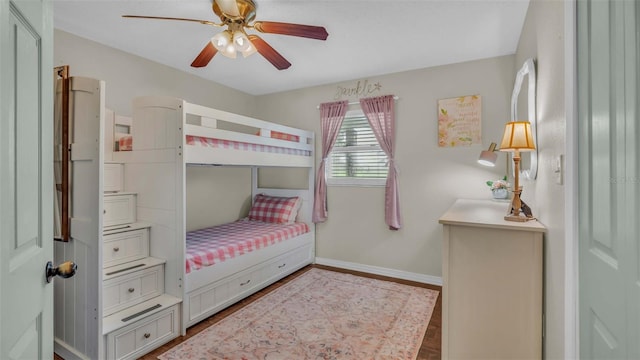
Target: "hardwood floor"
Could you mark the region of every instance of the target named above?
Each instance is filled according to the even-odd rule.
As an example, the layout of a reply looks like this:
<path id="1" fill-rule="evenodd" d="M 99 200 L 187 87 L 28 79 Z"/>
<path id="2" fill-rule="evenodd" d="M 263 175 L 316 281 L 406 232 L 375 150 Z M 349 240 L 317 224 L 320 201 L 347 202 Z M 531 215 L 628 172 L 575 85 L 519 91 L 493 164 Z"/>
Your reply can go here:
<path id="1" fill-rule="evenodd" d="M 313 267 L 329 270 L 357 275 L 376 279 L 392 281 L 399 283 L 442 291 L 441 286 L 436 286 L 364 273 L 318 265 L 310 265 L 247 298 L 204 320 L 188 329 L 186 336 L 175 339 L 141 358 L 144 360 L 155 360 L 161 354 L 180 343 L 184 341 L 243 307 L 290 281 Z M 429 360 L 441 358 L 441 335 L 442 313 L 442 295 L 440 293 L 432 316 L 423 340 L 423 342 L 416 360 Z M 55 360 L 65 360 L 56 355 Z"/>

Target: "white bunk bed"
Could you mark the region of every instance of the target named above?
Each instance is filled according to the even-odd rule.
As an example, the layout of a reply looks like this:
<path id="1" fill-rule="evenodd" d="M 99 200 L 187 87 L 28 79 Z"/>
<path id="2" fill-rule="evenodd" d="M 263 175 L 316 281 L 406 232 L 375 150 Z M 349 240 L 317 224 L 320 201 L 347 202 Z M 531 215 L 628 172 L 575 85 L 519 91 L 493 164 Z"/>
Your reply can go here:
<path id="1" fill-rule="evenodd" d="M 313 262 L 315 257 L 315 229 L 311 219 L 314 188 L 314 133 L 189 103 L 180 99 L 165 97 L 141 97 L 134 100 L 130 138 L 124 140 L 127 145 L 131 144 L 131 151 L 114 151 L 111 155 L 112 161 L 125 163 L 125 190 L 137 193 L 137 220 L 151 224 L 151 256 L 165 259 L 165 293 L 182 299 L 181 329 L 184 336 L 187 328 L 230 305 Z M 226 165 L 251 167 L 252 199 L 258 194 L 285 197 L 298 196 L 302 202 L 296 221 L 307 223 L 308 232 L 209 266 L 187 272 L 185 264 L 186 248 L 186 167 L 190 165 Z M 295 167 L 308 169 L 308 183 L 306 189 L 278 189 L 258 187 L 258 167 Z M 111 141 L 130 135 L 114 134 Z"/>

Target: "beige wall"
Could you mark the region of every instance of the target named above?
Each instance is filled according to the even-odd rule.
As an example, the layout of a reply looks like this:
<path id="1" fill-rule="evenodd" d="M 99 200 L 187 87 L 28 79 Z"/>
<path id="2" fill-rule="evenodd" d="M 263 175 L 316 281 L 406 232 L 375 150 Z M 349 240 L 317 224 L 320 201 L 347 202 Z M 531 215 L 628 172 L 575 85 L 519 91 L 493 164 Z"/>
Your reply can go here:
<path id="1" fill-rule="evenodd" d="M 186 170 L 186 230 L 189 231 L 208 227 L 234 221 L 248 214 L 251 202 L 251 172 L 249 168 L 237 167 L 188 166 Z"/>
<path id="2" fill-rule="evenodd" d="M 564 282 L 565 260 L 565 210 L 564 195 L 565 187 L 556 183 L 551 165 L 553 157 L 564 153 L 566 144 L 565 135 L 566 120 L 565 116 L 564 55 L 564 2 L 555 0 L 531 0 L 516 55 L 517 68 L 529 57 L 535 58 L 537 62 L 537 109 L 539 160 L 538 178 L 532 182 L 524 182 L 526 197 L 539 219 L 548 229 L 545 239 L 545 286 L 546 296 L 545 301 L 546 323 L 545 357 L 549 359 L 560 359 L 564 357 L 564 310 L 565 286 Z"/>
<path id="3" fill-rule="evenodd" d="M 441 255 L 442 229 L 437 220 L 457 198 L 491 198 L 485 181 L 498 179 L 505 171 L 505 156 L 500 154 L 498 167 L 491 169 L 479 166 L 476 162 L 480 151 L 488 146 L 491 141 L 498 141 L 502 134 L 504 122 L 508 120 L 510 99 L 515 74 L 514 56 L 495 58 L 360 79 L 361 85 L 378 83 L 383 87 L 369 96 L 392 94 L 399 96 L 396 107 L 397 123 L 396 159 L 399 170 L 400 202 L 405 226 L 399 231 L 389 231 L 384 223 L 384 188 L 329 187 L 328 194 L 329 220 L 317 226 L 317 257 L 385 268 L 441 278 Z M 357 80 L 258 97 L 257 105 L 263 119 L 312 130 L 319 134 L 319 114 L 317 108 L 319 103 L 333 100 L 338 88 L 355 87 Z M 483 145 L 454 148 L 439 148 L 437 142 L 437 99 L 476 94 L 482 95 L 482 131 Z M 354 102 L 358 95 L 346 98 Z M 317 163 L 320 148 L 317 143 Z"/>

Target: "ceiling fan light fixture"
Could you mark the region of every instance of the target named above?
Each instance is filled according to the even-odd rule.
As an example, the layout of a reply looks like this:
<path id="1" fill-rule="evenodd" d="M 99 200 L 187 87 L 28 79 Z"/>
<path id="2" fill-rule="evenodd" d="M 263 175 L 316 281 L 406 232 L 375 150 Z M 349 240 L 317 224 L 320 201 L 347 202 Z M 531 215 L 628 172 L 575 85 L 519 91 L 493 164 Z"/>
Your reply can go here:
<path id="1" fill-rule="evenodd" d="M 255 46 L 254 46 L 249 42 L 248 41 L 249 45 L 247 49 L 248 50 L 241 51 L 242 54 L 245 58 L 257 52 L 257 50 Z"/>
<path id="2" fill-rule="evenodd" d="M 233 44 L 232 42 L 225 47 L 225 49 L 221 50 L 222 55 L 234 59 L 236 58 L 236 49 Z"/>
<path id="3" fill-rule="evenodd" d="M 211 42 L 215 48 L 219 51 L 224 51 L 224 50 L 231 42 L 231 35 L 228 30 L 226 30 L 216 34 L 211 38 Z"/>
<path id="4" fill-rule="evenodd" d="M 233 42 L 231 33 L 228 29 L 215 35 L 211 38 L 211 42 L 216 49 L 223 55 L 230 58 L 236 58 L 236 49 Z"/>
<path id="5" fill-rule="evenodd" d="M 237 51 L 239 51 L 243 53 L 248 50 L 252 46 L 247 36 L 243 31 L 239 30 L 238 30 L 233 33 L 233 43 Z"/>

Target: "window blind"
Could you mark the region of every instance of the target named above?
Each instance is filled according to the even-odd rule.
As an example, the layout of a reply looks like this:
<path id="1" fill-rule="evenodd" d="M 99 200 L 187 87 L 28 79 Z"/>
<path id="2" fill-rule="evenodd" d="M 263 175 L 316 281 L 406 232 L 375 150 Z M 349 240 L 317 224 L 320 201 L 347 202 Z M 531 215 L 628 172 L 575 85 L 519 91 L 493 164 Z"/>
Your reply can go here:
<path id="1" fill-rule="evenodd" d="M 381 149 L 364 113 L 345 117 L 330 157 L 330 168 L 328 177 L 335 179 L 346 179 L 350 178 L 357 179 L 386 179 L 388 170 L 387 161 L 387 157 Z"/>

